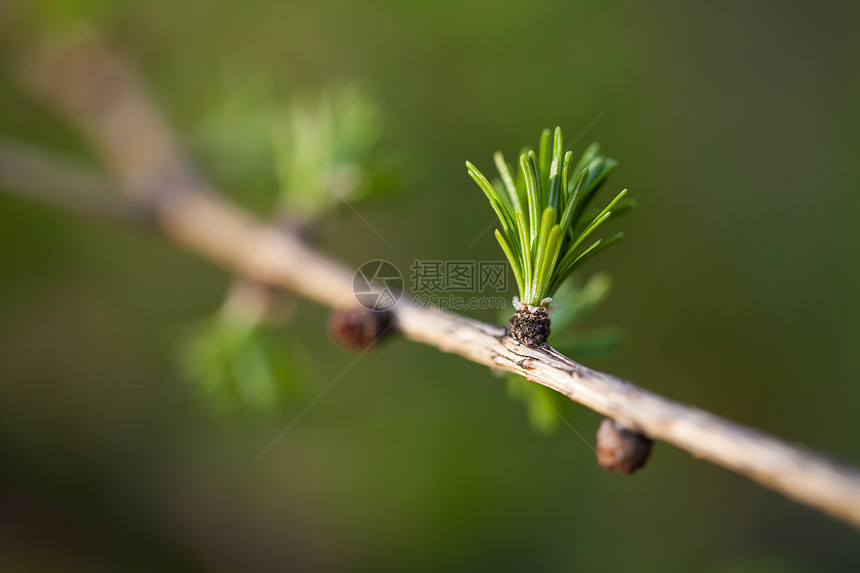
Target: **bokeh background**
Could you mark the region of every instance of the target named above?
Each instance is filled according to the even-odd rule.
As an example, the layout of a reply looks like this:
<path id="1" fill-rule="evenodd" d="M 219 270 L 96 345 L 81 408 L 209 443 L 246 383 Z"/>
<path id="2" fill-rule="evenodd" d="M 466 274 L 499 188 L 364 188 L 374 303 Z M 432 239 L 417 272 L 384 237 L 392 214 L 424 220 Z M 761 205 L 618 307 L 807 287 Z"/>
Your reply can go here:
<path id="1" fill-rule="evenodd" d="M 274 184 L 273 169 L 230 177 L 230 147 L 213 146 L 206 123 L 217 111 L 247 126 L 255 101 L 235 98 L 260 78 L 282 99 L 356 81 L 378 98 L 387 120 L 386 142 L 409 165 L 401 194 L 360 207 L 362 214 L 396 247 L 391 251 L 355 217 L 341 215 L 320 234 L 321 247 L 352 265 L 381 256 L 407 270 L 413 259 L 501 259 L 490 234 L 466 248 L 493 217 L 483 197 L 463 171 L 466 158 L 491 172 L 491 153 L 535 142 L 541 127 L 561 125 L 569 140 L 599 118 L 573 149 L 596 139 L 620 164 L 608 188 L 629 187 L 640 208 L 622 223 L 628 237 L 583 270 L 607 269 L 616 281 L 611 297 L 588 323 L 623 327 L 628 345 L 613 359 L 588 363 L 659 392 L 860 465 L 860 259 L 860 38 L 856 3 L 748 2 L 206 2 L 193 0 L 62 3 L 1 3 L 0 133 L 87 159 L 88 146 L 59 116 L 30 100 L 7 65 L 31 43 L 83 18 L 132 55 L 186 147 L 206 173 L 237 201 L 251 203 Z M 217 309 L 231 280 L 228 274 L 148 233 L 63 212 L 2 194 L 0 202 L 0 565 L 3 571 L 573 570 L 600 571 L 858 571 L 860 544 L 854 530 L 663 443 L 657 445 L 647 469 L 629 478 L 603 473 L 588 446 L 565 427 L 546 437 L 531 431 L 523 407 L 506 396 L 503 382 L 478 365 L 399 339 L 364 357 L 255 465 L 252 460 L 355 357 L 327 340 L 326 309 L 298 300 L 282 339 L 301 342 L 305 389 L 280 409 L 257 415 L 216 415 L 178 374 L 174 358 L 177 332 Z M 600 417 L 577 407 L 567 420 L 592 443 Z"/>

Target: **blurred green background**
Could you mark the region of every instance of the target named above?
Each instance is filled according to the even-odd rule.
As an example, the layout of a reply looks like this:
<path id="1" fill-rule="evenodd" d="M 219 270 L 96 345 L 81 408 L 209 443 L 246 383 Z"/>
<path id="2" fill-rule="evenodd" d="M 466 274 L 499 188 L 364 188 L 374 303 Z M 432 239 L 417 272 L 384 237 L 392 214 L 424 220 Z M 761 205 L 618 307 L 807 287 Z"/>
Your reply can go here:
<path id="1" fill-rule="evenodd" d="M 50 35 L 81 13 L 135 58 L 170 120 L 203 170 L 233 198 L 251 205 L 275 183 L 274 168 L 235 175 L 204 127 L 218 109 L 242 125 L 255 125 L 255 101 L 224 107 L 260 78 L 286 101 L 298 94 L 358 81 L 378 99 L 387 121 L 386 141 L 410 166 L 403 193 L 362 207 L 361 212 L 395 247 L 390 250 L 355 217 L 342 215 L 321 234 L 321 247 L 352 265 L 383 257 L 407 270 L 414 259 L 502 259 L 490 234 L 466 248 L 493 215 L 462 164 L 468 158 L 488 172 L 496 148 L 512 155 L 544 127 L 561 125 L 568 141 L 594 122 L 573 150 L 595 139 L 620 163 L 607 188 L 628 187 L 641 206 L 622 223 L 628 237 L 583 271 L 608 270 L 616 280 L 612 295 L 588 323 L 624 327 L 629 343 L 615 359 L 588 363 L 660 393 L 860 464 L 860 301 L 860 193 L 860 12 L 856 3 L 516 2 L 197 2 L 6 2 L 1 3 L 0 133 L 86 158 L 87 146 L 67 124 L 18 88 L 8 63 L 38 35 Z M 571 570 L 600 571 L 858 571 L 860 547 L 854 530 L 665 444 L 658 444 L 646 470 L 629 478 L 603 473 L 588 446 L 565 427 L 548 437 L 531 432 L 524 410 L 485 367 L 398 339 L 362 359 L 254 466 L 252 460 L 355 357 L 328 342 L 325 309 L 298 300 L 283 340 L 301 338 L 303 360 L 314 365 L 300 393 L 278 411 L 254 416 L 215 416 L 181 378 L 173 360 L 178 330 L 216 310 L 229 286 L 230 275 L 150 234 L 76 216 L 4 195 L 0 197 L 0 563 L 2 571 Z M 579 407 L 568 419 L 591 443 L 600 417 Z"/>

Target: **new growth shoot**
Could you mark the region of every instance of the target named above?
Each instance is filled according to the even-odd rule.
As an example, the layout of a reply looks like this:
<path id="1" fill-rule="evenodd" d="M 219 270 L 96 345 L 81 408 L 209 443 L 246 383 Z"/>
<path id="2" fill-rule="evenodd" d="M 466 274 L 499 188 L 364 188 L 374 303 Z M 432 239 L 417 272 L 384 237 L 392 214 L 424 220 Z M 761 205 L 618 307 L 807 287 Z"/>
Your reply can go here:
<path id="1" fill-rule="evenodd" d="M 590 145 L 576 164 L 572 164 L 572 151 L 564 152 L 561 128 L 556 127 L 554 136 L 548 128 L 542 132 L 538 153 L 527 148 L 520 155 L 514 179 L 512 166 L 507 163 L 500 151 L 493 156 L 501 179 L 493 184 L 470 162 L 466 162 L 468 172 L 485 194 L 499 219 L 501 230 L 497 229 L 495 235 L 510 265 L 518 287 L 520 304 L 515 306 L 533 311 L 545 307 L 560 285 L 584 262 L 616 242 L 624 235 L 620 232 L 607 238 L 591 240 L 600 226 L 626 212 L 633 206 L 633 202 L 624 198 L 628 190 L 622 190 L 601 210 L 588 209 L 599 189 L 616 166 L 616 161 L 600 154 L 598 144 Z"/>

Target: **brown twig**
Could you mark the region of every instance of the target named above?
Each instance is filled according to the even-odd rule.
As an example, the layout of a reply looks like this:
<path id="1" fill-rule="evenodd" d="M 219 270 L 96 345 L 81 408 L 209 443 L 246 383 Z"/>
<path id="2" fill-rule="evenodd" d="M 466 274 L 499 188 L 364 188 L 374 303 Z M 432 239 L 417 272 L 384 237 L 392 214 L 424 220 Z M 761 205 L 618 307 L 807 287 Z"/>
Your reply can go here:
<path id="1" fill-rule="evenodd" d="M 56 153 L 52 153 L 0 136 L 0 187 L 18 196 L 75 212 L 82 215 L 124 222 L 154 222 L 145 210 L 116 196 L 116 184 L 108 177 L 94 168 Z"/>
<path id="2" fill-rule="evenodd" d="M 298 240 L 256 220 L 224 201 L 189 167 L 130 65 L 102 42 L 92 39 L 34 55 L 22 63 L 20 76 L 33 93 L 62 112 L 88 136 L 130 200 L 153 211 L 164 232 L 181 245 L 233 271 L 297 293 L 319 303 L 336 308 L 354 305 L 351 271 Z M 675 445 L 693 454 L 749 477 L 759 483 L 856 526 L 860 526 L 860 472 L 746 426 L 738 425 L 703 411 L 667 399 L 606 374 L 593 371 L 548 348 L 530 348 L 506 336 L 504 329 L 446 312 L 415 307 L 403 299 L 393 311 L 396 326 L 405 337 L 495 368 L 512 372 L 553 389 L 594 410 L 618 421 L 625 428 Z"/>

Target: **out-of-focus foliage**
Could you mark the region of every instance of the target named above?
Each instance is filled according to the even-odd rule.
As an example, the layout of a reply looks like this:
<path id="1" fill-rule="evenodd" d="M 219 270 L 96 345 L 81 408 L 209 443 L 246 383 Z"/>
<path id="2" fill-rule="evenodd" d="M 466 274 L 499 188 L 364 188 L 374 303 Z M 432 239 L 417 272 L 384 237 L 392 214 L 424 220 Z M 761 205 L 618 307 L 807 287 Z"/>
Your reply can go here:
<path id="1" fill-rule="evenodd" d="M 307 358 L 306 350 L 298 338 L 291 336 L 285 341 L 277 335 L 277 326 L 264 319 L 257 319 L 234 311 L 227 304 L 216 313 L 182 328 L 177 343 L 177 356 L 183 373 L 195 386 L 197 391 L 216 413 L 228 413 L 237 411 L 256 412 L 272 411 L 299 395 L 310 379 L 315 377 L 315 370 Z"/>
<path id="2" fill-rule="evenodd" d="M 284 96 L 262 77 L 237 77 L 236 87 L 225 94 L 224 99 L 204 113 L 195 134 L 195 144 L 218 175 L 236 190 L 237 199 L 275 214 L 286 213 L 304 222 L 315 222 L 332 213 L 397 190 L 401 177 L 397 156 L 383 143 L 384 125 L 383 114 L 374 100 L 362 89 L 355 84 L 321 91 L 317 96 L 306 92 Z M 243 182 L 259 180 L 258 172 L 274 170 L 276 184 L 266 190 L 250 189 Z"/>
<path id="3" fill-rule="evenodd" d="M 298 97 L 288 105 L 277 106 L 268 83 L 261 80 L 242 84 L 228 97 L 205 114 L 196 136 L 199 151 L 209 157 L 219 175 L 237 185 L 255 171 L 275 166 L 278 184 L 263 203 L 269 217 L 277 221 L 286 214 L 292 226 L 312 227 L 349 205 L 354 205 L 394 190 L 397 169 L 380 144 L 384 128 L 381 109 L 356 86 L 324 92 L 315 98 Z M 289 344 L 275 337 L 276 328 L 264 314 L 253 312 L 249 314 L 230 304 L 229 299 L 215 314 L 186 329 L 178 356 L 181 370 L 217 411 L 240 409 L 267 411 L 282 405 L 302 379 L 293 363 L 304 353 L 294 338 Z M 268 299 L 275 295 L 262 289 L 251 290 L 250 296 Z M 254 204 L 255 197 L 246 191 L 236 199 Z M 267 300 L 261 300 L 257 306 L 268 306 Z"/>
<path id="4" fill-rule="evenodd" d="M 311 219 L 319 217 L 331 210 L 344 208 L 347 203 L 351 204 L 366 200 L 393 190 L 396 181 L 390 163 L 384 162 L 379 152 L 379 145 L 383 132 L 381 112 L 375 104 L 353 86 L 336 93 L 324 93 L 315 101 L 302 99 L 280 114 L 273 110 L 270 118 L 265 118 L 274 150 L 280 184 L 279 207 L 284 210 Z"/>

